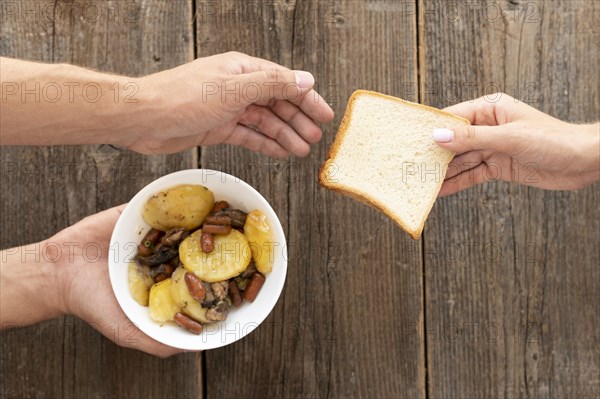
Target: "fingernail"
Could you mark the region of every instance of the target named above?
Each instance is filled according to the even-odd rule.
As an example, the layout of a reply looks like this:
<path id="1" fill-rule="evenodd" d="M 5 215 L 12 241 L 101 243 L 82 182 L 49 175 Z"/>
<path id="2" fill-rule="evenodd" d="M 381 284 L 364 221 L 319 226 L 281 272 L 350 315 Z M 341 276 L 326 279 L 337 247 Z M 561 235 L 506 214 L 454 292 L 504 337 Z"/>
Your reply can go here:
<path id="1" fill-rule="evenodd" d="M 453 130 L 444 128 L 440 128 L 438 129 L 434 129 L 433 134 L 433 138 L 436 142 L 441 143 L 448 143 L 452 141 L 453 139 L 454 134 Z"/>
<path id="2" fill-rule="evenodd" d="M 296 82 L 298 86 L 302 89 L 309 88 L 313 87 L 315 80 L 312 74 L 308 72 L 304 71 L 296 71 L 295 74 Z"/>

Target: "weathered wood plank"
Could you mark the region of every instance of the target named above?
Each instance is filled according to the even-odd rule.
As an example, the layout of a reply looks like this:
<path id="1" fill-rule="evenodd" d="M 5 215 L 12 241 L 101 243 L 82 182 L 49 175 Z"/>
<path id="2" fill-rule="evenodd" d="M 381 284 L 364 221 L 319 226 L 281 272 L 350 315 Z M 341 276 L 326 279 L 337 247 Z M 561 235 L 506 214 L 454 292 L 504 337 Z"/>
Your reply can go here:
<path id="1" fill-rule="evenodd" d="M 430 398 L 499 397 L 598 397 L 600 393 L 600 361 L 598 356 L 600 312 L 599 237 L 599 184 L 577 192 L 549 192 L 501 183 L 490 183 L 437 202 L 425 231 L 426 297 L 426 331 L 422 334 L 427 339 L 429 391 Z M 600 3 L 580 1 L 477 2 L 449 3 L 442 1 L 420 0 L 419 5 L 422 23 L 420 33 L 422 54 L 421 72 L 424 103 L 441 107 L 501 90 L 554 116 L 574 122 L 598 119 L 600 105 L 597 64 L 599 33 L 597 25 Z"/>
<path id="2" fill-rule="evenodd" d="M 202 166 L 217 168 L 238 176 L 255 186 L 273 205 L 284 225 L 290 249 L 287 284 L 282 297 L 272 314 L 256 332 L 236 344 L 206 353 L 207 397 L 225 397 L 424 397 L 424 354 L 421 340 L 415 339 L 417 326 L 422 324 L 421 247 L 376 211 L 320 188 L 317 182 L 318 170 L 332 141 L 348 97 L 357 88 L 373 89 L 416 100 L 416 18 L 411 2 L 377 1 L 309 1 L 287 2 L 197 1 L 198 36 L 200 56 L 235 50 L 270 59 L 293 68 L 312 71 L 322 91 L 335 108 L 337 120 L 326 128 L 325 137 L 308 158 L 303 160 L 273 161 L 241 149 L 221 147 L 202 149 Z"/>
<path id="3" fill-rule="evenodd" d="M 5 56 L 52 62 L 66 62 L 110 72 L 139 76 L 178 65 L 193 59 L 193 41 L 191 0 L 179 1 L 176 8 L 167 0 L 128 2 L 86 2 L 45 1 L 9 2 L 17 9 L 3 15 L 1 55 Z M 1 396 L 5 398 L 38 397 L 174 397 L 201 397 L 201 370 L 197 356 L 193 354 L 162 360 L 134 351 L 121 349 L 79 320 L 69 317 L 31 327 L 2 333 L 0 364 L 2 379 Z M 2 148 L 1 200 L 3 230 L 0 234 L 2 248 L 40 240 L 90 214 L 127 201 L 143 186 L 163 174 L 197 165 L 195 150 L 169 156 L 143 156 L 108 146 L 70 147 Z"/>

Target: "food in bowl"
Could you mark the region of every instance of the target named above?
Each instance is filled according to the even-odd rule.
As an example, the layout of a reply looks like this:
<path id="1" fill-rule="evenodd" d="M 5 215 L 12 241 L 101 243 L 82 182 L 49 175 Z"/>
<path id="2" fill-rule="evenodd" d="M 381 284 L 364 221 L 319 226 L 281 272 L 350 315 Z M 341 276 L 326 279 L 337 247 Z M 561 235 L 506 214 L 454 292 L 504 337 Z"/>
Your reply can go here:
<path id="1" fill-rule="evenodd" d="M 267 216 L 260 210 L 247 211 L 232 208 L 223 200 L 215 202 L 213 192 L 201 185 L 183 184 L 160 192 L 152 196 L 145 204 L 142 217 L 152 227 L 139 244 L 134 261 L 129 264 L 128 276 L 129 290 L 134 300 L 142 306 L 148 306 L 151 319 L 158 323 L 174 323 L 195 334 L 200 334 L 205 324 L 227 320 L 230 309 L 255 300 L 273 267 L 274 251 L 274 238 Z"/>

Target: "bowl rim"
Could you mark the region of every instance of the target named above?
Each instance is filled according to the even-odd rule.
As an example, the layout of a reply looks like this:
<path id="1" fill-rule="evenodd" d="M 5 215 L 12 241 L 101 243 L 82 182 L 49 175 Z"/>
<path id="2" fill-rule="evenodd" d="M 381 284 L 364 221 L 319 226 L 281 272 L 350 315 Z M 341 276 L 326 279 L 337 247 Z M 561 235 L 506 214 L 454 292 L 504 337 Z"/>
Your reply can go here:
<path id="1" fill-rule="evenodd" d="M 128 295 L 132 299 L 129 290 L 118 289 L 123 271 L 116 268 L 123 267 L 128 267 L 129 261 L 113 255 L 109 256 L 108 268 L 111 287 L 119 305 L 131 323 L 135 325 L 137 329 L 157 341 L 172 347 L 193 351 L 199 351 L 213 349 L 228 345 L 242 339 L 256 329 L 271 313 L 281 296 L 287 275 L 288 258 L 287 253 L 287 242 L 281 222 L 275 211 L 259 191 L 240 178 L 221 171 L 210 169 L 199 168 L 181 170 L 160 177 L 147 184 L 131 198 L 121 213 L 112 233 L 109 247 L 111 251 L 119 245 L 118 238 L 123 235 L 129 235 L 126 230 L 145 231 L 151 227 L 142 219 L 143 226 L 133 227 L 125 224 L 131 212 L 139 212 L 141 206 L 153 195 L 160 191 L 183 184 L 196 184 L 205 186 L 207 176 L 219 176 L 222 185 L 231 180 L 250 191 L 257 201 L 262 204 L 261 211 L 267 211 L 270 223 L 277 241 L 282 247 L 277 264 L 281 274 L 279 283 L 268 300 L 268 309 L 254 317 L 248 328 L 243 329 L 239 334 L 228 333 L 225 325 L 225 339 L 218 342 L 206 341 L 202 339 L 198 339 L 197 345 L 189 345 L 178 340 L 164 338 L 164 333 L 155 333 L 155 329 L 147 330 L 135 321 L 140 317 L 127 301 L 124 295 Z M 208 324 L 212 328 L 222 328 L 227 321 Z M 250 307 L 256 303 L 246 303 L 234 311 L 241 311 Z M 189 179 L 189 182 L 176 182 L 167 184 L 175 178 Z M 152 324 L 159 325 L 150 319 L 149 313 L 145 315 Z M 227 198 L 214 198 L 218 201 L 222 199 L 233 201 Z M 198 336 L 190 333 L 192 337 L 202 337 L 202 333 Z M 267 282 L 272 272 L 267 277 Z M 136 237 L 142 235 L 138 233 Z"/>

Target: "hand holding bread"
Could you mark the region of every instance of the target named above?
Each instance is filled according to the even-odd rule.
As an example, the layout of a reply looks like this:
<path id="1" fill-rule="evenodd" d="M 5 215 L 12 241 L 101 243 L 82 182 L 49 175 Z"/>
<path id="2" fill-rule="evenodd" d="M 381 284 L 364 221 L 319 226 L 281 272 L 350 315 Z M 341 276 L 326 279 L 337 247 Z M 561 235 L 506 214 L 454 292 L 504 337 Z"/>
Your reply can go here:
<path id="1" fill-rule="evenodd" d="M 450 164 L 439 195 L 443 196 L 455 193 L 480 183 L 492 180 L 503 180 L 550 190 L 569 190 L 582 188 L 600 180 L 600 127 L 598 123 L 586 125 L 568 123 L 552 117 L 536 109 L 505 94 L 498 93 L 449 107 L 444 110 L 468 119 L 471 125 L 459 127 L 442 126 L 434 131 L 433 136 L 440 147 L 453 151 L 457 154 Z"/>
<path id="2" fill-rule="evenodd" d="M 504 180 L 546 189 L 566 190 L 581 188 L 600 180 L 600 125 L 576 125 L 558 120 L 504 94 L 498 94 L 463 103 L 447 108 L 443 111 L 378 93 L 358 89 L 351 97 L 335 140 L 320 173 L 320 181 L 323 186 L 351 197 L 382 211 L 395 221 L 415 239 L 419 238 L 429 213 L 437 196 L 449 195 L 489 180 Z"/>

